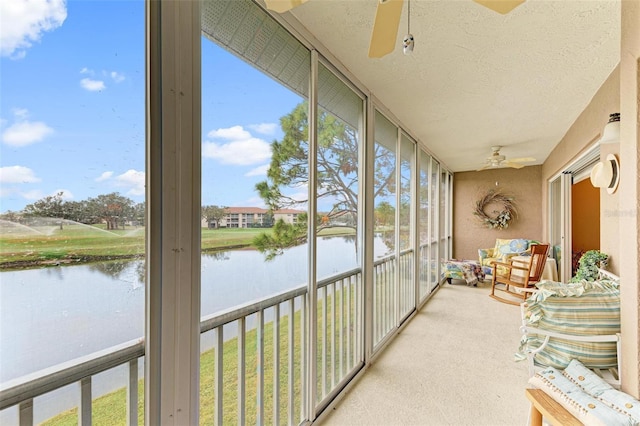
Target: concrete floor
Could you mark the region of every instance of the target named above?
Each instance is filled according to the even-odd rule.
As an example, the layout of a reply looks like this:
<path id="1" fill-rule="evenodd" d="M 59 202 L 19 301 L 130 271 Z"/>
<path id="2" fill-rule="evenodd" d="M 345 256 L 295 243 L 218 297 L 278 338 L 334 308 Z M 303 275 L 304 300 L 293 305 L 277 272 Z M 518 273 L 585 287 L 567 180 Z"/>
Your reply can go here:
<path id="1" fill-rule="evenodd" d="M 315 422 L 324 426 L 345 425 L 526 425 L 530 406 L 524 394 L 528 377 L 526 363 L 513 361 L 519 343 L 520 307 L 501 303 L 489 297 L 490 283 L 481 283 L 476 287 L 467 287 L 464 282 L 454 280 L 454 284 L 445 284 L 399 334 L 386 350 L 337 404 Z"/>

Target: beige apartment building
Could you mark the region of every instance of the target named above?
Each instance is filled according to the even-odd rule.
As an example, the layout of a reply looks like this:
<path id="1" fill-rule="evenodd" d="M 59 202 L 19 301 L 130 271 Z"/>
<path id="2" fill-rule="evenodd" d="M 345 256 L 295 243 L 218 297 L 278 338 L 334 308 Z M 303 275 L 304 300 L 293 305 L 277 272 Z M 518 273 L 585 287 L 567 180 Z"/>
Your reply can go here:
<path id="1" fill-rule="evenodd" d="M 255 207 L 229 207 L 225 209 L 225 215 L 218 225 L 215 221 L 209 221 L 205 218 L 202 218 L 202 227 L 213 228 L 240 228 L 263 227 L 270 227 L 272 224 L 281 219 L 287 223 L 291 224 L 296 223 L 300 214 L 305 213 L 303 210 L 287 209 L 276 210 L 271 213 L 266 209 Z"/>

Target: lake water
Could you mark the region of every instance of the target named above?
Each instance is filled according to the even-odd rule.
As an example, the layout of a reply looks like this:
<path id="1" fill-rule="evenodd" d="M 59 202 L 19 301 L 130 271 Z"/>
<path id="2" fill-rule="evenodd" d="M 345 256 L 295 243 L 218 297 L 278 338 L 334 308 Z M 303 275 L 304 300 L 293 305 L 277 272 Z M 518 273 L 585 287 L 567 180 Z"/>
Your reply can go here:
<path id="1" fill-rule="evenodd" d="M 144 261 L 120 261 L 93 264 L 0 272 L 0 384 L 8 381 L 143 336 L 145 294 Z M 263 254 L 253 250 L 237 250 L 201 255 L 201 315 L 205 316 L 304 285 L 307 281 L 307 244 L 289 249 L 272 261 L 266 262 Z M 357 267 L 359 262 L 353 238 L 334 237 L 318 239 L 317 275 L 320 280 Z M 34 404 L 34 421 L 38 423 L 79 404 L 79 385 L 74 384 L 37 398 Z M 93 398 L 126 385 L 128 379 L 127 366 L 123 366 L 93 377 L 92 390 Z M 17 424 L 17 406 L 0 412 L 0 424 Z M 387 255 L 389 251 L 380 237 L 374 240 L 374 252 L 377 258 Z M 203 335 L 202 350 L 207 348 L 207 336 Z M 143 372 L 143 363 L 139 364 L 139 377 Z"/>
<path id="2" fill-rule="evenodd" d="M 128 261 L 5 272 L 0 273 L 0 383 L 143 336 L 145 291 L 144 278 L 144 263 L 140 261 Z M 271 262 L 265 262 L 262 254 L 253 250 L 228 251 L 202 257 L 201 314 L 207 315 L 270 296 L 305 284 L 307 280 L 307 245 L 290 248 Z M 354 241 L 339 237 L 318 239 L 317 279 L 325 278 L 356 267 L 358 263 Z M 381 240 L 377 239 L 376 252 L 382 255 L 388 251 Z"/>

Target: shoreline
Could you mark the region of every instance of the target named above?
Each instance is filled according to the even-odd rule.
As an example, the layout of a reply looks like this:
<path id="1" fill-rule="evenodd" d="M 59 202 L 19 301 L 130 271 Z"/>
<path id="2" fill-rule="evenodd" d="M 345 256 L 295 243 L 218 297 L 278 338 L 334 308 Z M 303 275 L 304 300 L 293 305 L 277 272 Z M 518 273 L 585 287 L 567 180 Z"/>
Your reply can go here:
<path id="1" fill-rule="evenodd" d="M 0 262 L 0 272 L 50 267 L 79 265 L 92 263 L 121 260 L 130 260 L 143 259 L 146 254 L 124 254 L 120 255 L 72 255 L 51 259 L 35 259 Z M 236 244 L 230 246 L 201 249 L 202 254 L 231 250 L 239 250 L 251 248 L 252 244 Z"/>

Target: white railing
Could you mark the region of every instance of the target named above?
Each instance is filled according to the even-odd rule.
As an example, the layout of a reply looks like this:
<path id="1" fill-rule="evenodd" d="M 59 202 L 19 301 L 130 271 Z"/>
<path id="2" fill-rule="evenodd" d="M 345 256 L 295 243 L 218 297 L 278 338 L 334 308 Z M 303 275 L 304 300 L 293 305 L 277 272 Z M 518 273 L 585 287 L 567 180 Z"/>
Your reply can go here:
<path id="1" fill-rule="evenodd" d="M 304 420 L 303 403 L 305 392 L 304 342 L 306 338 L 305 325 L 307 287 L 303 286 L 265 299 L 203 318 L 201 324 L 202 347 L 201 362 L 201 390 L 212 397 L 200 399 L 211 403 L 203 403 L 200 409 L 201 417 L 209 416 L 215 424 L 299 424 Z M 363 365 L 363 291 L 361 270 L 358 268 L 318 282 L 318 307 L 317 312 L 318 336 L 318 403 L 324 403 L 338 392 L 338 388 Z M 0 389 L 0 411 L 18 405 L 18 424 L 23 425 L 34 425 L 34 399 L 65 386 L 78 384 L 80 389 L 80 402 L 78 408 L 78 424 L 87 425 L 92 423 L 92 377 L 120 365 L 128 365 L 127 404 L 127 424 L 138 424 L 138 361 L 144 354 L 144 340 L 138 339 L 4 383 Z M 236 404 L 229 404 L 229 399 L 235 399 Z"/>
<path id="2" fill-rule="evenodd" d="M 214 424 L 299 424 L 305 420 L 304 403 L 308 390 L 305 365 L 308 336 L 305 328 L 307 311 L 307 285 L 286 292 L 203 318 L 201 324 L 201 417 Z M 316 410 L 320 411 L 335 397 L 364 364 L 364 290 L 361 269 L 357 268 L 318 282 L 316 319 L 317 372 L 315 382 Z M 33 425 L 34 399 L 65 386 L 79 384 L 78 424 L 92 424 L 92 377 L 118 366 L 128 365 L 127 402 L 127 424 L 138 424 L 138 409 L 139 361 L 144 355 L 144 340 L 131 341 L 3 384 L 0 390 L 0 412 L 18 405 L 18 421 L 20 425 Z M 416 302 L 414 279 L 415 271 L 413 249 L 402 252 L 398 263 L 394 255 L 374 262 L 373 309 L 374 353 L 378 344 L 387 338 L 415 308 Z"/>
<path id="3" fill-rule="evenodd" d="M 92 412 L 92 377 L 99 373 L 106 371 L 118 366 L 128 364 L 129 378 L 127 389 L 127 424 L 137 424 L 138 414 L 138 394 L 137 390 L 138 378 L 138 359 L 144 355 L 144 342 L 140 338 L 83 357 L 66 362 L 2 384 L 0 391 L 0 411 L 18 404 L 19 425 L 33 425 L 33 404 L 36 397 L 75 383 L 79 384 L 80 390 L 80 403 L 78 409 L 78 422 L 82 425 L 91 424 Z"/>

